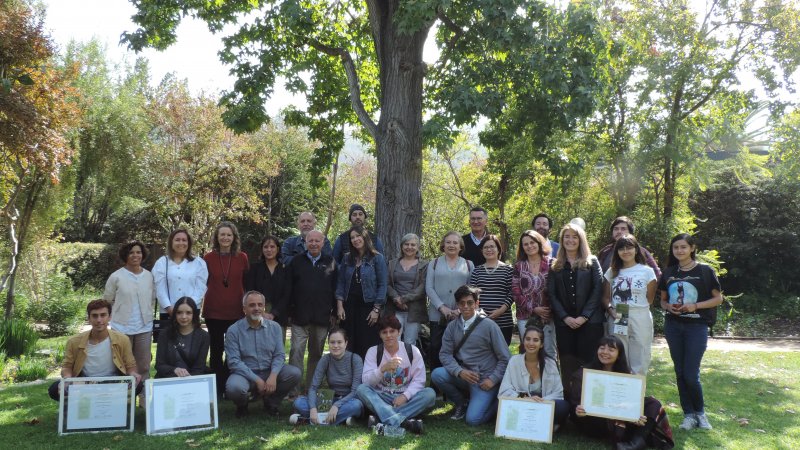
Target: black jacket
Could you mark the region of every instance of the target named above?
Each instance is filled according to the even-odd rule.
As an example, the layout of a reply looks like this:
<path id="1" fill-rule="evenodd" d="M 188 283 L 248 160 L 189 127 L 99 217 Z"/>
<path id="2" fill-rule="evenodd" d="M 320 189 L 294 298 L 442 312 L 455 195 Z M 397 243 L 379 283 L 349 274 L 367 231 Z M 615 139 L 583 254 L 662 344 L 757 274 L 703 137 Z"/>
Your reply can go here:
<path id="1" fill-rule="evenodd" d="M 578 315 L 587 317 L 589 323 L 602 323 L 604 313 L 601 306 L 602 286 L 603 278 L 599 261 L 595 256 L 589 256 L 591 266 L 577 270 L 576 287 L 576 304 Z M 566 283 L 568 278 L 566 270 L 555 271 L 550 269 L 547 279 L 549 297 L 556 325 L 561 326 L 566 326 L 563 320 L 569 316 L 564 306 L 564 302 L 568 294 Z"/>
<path id="2" fill-rule="evenodd" d="M 191 375 L 201 375 L 205 374 L 207 369 L 206 362 L 209 350 L 209 344 L 210 340 L 209 335 L 206 331 L 200 328 L 196 328 L 190 335 L 191 343 L 189 347 L 189 351 L 185 353 L 186 359 L 185 361 L 176 347 L 176 342 L 170 338 L 171 334 L 169 329 L 162 330 L 159 335 L 157 346 L 156 361 L 156 373 L 155 378 L 167 378 L 176 376 L 174 370 L 179 367 L 188 370 Z"/>
<path id="3" fill-rule="evenodd" d="M 251 264 L 250 268 L 245 280 L 245 288 L 247 291 L 254 290 L 260 292 L 265 296 L 267 305 L 267 311 L 275 316 L 274 320 L 282 326 L 286 326 L 289 318 L 287 292 L 288 294 L 288 271 L 284 264 L 279 262 L 271 275 L 264 261 L 259 260 Z"/>
<path id="4" fill-rule="evenodd" d="M 296 255 L 287 267 L 288 277 L 288 286 L 287 293 L 289 314 L 292 318 L 292 323 L 301 326 L 310 325 L 329 325 L 331 316 L 336 306 L 335 295 L 338 266 L 331 256 L 322 255 L 315 267 L 306 255 Z"/>

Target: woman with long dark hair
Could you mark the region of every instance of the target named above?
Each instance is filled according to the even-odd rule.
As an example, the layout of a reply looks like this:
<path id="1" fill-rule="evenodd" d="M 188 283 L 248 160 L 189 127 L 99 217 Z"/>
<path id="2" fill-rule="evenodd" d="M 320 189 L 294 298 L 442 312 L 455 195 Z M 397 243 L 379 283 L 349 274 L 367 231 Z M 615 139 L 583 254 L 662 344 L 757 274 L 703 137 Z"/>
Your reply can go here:
<path id="1" fill-rule="evenodd" d="M 614 243 L 610 267 L 605 274 L 603 305 L 609 317 L 609 333 L 618 336 L 625 344 L 627 357 L 632 373 L 646 376 L 651 360 L 651 349 L 653 338 L 653 322 L 650 310 L 655 294 L 657 282 L 655 273 L 647 264 L 642 250 L 636 238 L 631 235 L 623 235 Z"/>
<path id="2" fill-rule="evenodd" d="M 555 358 L 556 352 L 555 331 L 547 288 L 547 282 L 551 261 L 551 248 L 550 243 L 544 236 L 533 230 L 525 230 L 520 237 L 517 250 L 516 261 L 513 267 L 512 286 L 511 290 L 513 299 L 516 305 L 516 312 L 517 324 L 520 337 L 524 334 L 528 325 L 536 326 L 544 331 L 544 349 Z"/>
<path id="3" fill-rule="evenodd" d="M 387 266 L 384 256 L 375 249 L 368 233 L 360 226 L 352 226 L 348 234 L 350 241 L 350 250 L 344 257 L 338 273 L 338 279 L 335 297 L 337 301 L 337 316 L 349 337 L 348 349 L 363 358 L 369 348 L 380 343 L 379 330 L 376 325 L 386 301 L 387 283 Z"/>
<path id="4" fill-rule="evenodd" d="M 488 234 L 482 240 L 479 247 L 486 262 L 479 266 L 471 273 L 468 284 L 480 288 L 480 304 L 487 317 L 495 321 L 500 328 L 507 345 L 509 346 L 513 332 L 513 320 L 511 309 L 513 302 L 511 294 L 513 267 L 501 261 L 499 257 L 503 250 L 499 239 L 496 235 Z"/>
<path id="5" fill-rule="evenodd" d="M 244 282 L 249 266 L 249 261 L 246 253 L 240 250 L 240 240 L 237 228 L 233 223 L 224 220 L 216 228 L 212 236 L 212 251 L 203 256 L 208 268 L 208 288 L 202 313 L 210 336 L 210 368 L 216 374 L 217 386 L 225 386 L 229 373 L 227 365 L 223 359 L 225 335 L 229 327 L 244 316 L 242 305 L 242 299 L 244 292 Z"/>
<path id="6" fill-rule="evenodd" d="M 143 380 L 148 379 L 151 361 L 151 346 L 153 322 L 154 300 L 154 278 L 152 273 L 142 267 L 142 262 L 147 258 L 148 252 L 145 246 L 141 241 L 135 240 L 122 245 L 119 250 L 118 255 L 124 266 L 113 273 L 107 281 L 103 295 L 103 299 L 112 303 L 110 327 L 116 331 L 124 334 L 129 338 L 135 360 L 137 364 L 137 372 L 141 374 Z M 140 404 L 144 405 L 142 392 L 140 399 Z"/>
<path id="7" fill-rule="evenodd" d="M 245 287 L 247 291 L 254 290 L 260 292 L 265 296 L 266 302 L 265 308 L 266 312 L 263 317 L 277 322 L 282 328 L 285 341 L 288 318 L 287 300 L 288 290 L 288 279 L 285 265 L 282 261 L 281 246 L 279 239 L 275 236 L 271 235 L 263 238 L 259 246 L 261 252 L 258 260 L 252 263 L 246 277 Z"/>
<path id="8" fill-rule="evenodd" d="M 518 355 L 512 356 L 509 362 L 498 392 L 498 398 L 507 397 L 517 398 L 522 397 L 530 398 L 536 401 L 550 400 L 555 402 L 555 414 L 554 423 L 556 427 L 563 423 L 569 412 L 569 403 L 564 399 L 563 387 L 558 367 L 553 355 L 548 355 L 544 348 L 545 339 L 543 329 L 532 325 L 523 331 Z"/>
<path id="9" fill-rule="evenodd" d="M 644 414 L 635 422 L 631 422 L 588 416 L 581 401 L 583 373 L 583 367 L 574 374 L 569 392 L 571 407 L 572 419 L 580 430 L 592 437 L 609 439 L 617 450 L 640 450 L 650 446 L 656 446 L 662 449 L 673 447 L 672 434 L 666 413 L 658 400 L 650 396 L 644 397 Z M 594 359 L 584 368 L 627 374 L 631 373 L 626 357 L 624 344 L 616 335 L 601 337 Z"/>
<path id="10" fill-rule="evenodd" d="M 671 239 L 668 263 L 663 272 L 658 286 L 661 293 L 661 306 L 666 312 L 665 316 L 664 331 L 674 366 L 681 406 L 684 413 L 684 419 L 679 428 L 686 430 L 695 428 L 708 429 L 712 428 L 705 413 L 703 392 L 700 377 L 700 366 L 707 344 L 709 328 L 715 322 L 717 306 L 722 303 L 721 285 L 714 271 L 711 267 L 696 260 L 696 247 L 694 237 L 682 232 Z"/>
<path id="11" fill-rule="evenodd" d="M 562 371 L 562 379 L 566 382 L 569 375 L 582 365 L 591 361 L 599 340 L 603 335 L 603 314 L 601 305 L 602 285 L 602 274 L 599 262 L 595 256 L 591 254 L 583 228 L 573 224 L 567 224 L 561 229 L 559 251 L 552 264 L 548 279 L 548 289 L 553 317 L 556 327 L 556 339 Z"/>
<path id="12" fill-rule="evenodd" d="M 207 370 L 206 361 L 209 349 L 209 334 L 201 328 L 199 311 L 194 300 L 189 297 L 182 297 L 175 304 L 168 328 L 160 333 L 157 346 L 156 359 L 156 378 L 182 377 L 205 374 Z"/>

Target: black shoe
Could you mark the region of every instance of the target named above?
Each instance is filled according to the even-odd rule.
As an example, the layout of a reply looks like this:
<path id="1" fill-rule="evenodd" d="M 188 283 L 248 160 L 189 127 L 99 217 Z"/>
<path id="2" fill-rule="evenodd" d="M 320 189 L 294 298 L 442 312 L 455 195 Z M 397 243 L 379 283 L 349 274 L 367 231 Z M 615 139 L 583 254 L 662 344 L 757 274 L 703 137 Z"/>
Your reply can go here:
<path id="1" fill-rule="evenodd" d="M 409 432 L 413 433 L 420 436 L 423 432 L 423 424 L 421 419 L 408 419 L 400 425 Z"/>
<path id="2" fill-rule="evenodd" d="M 236 408 L 236 412 L 235 414 L 236 418 L 243 418 L 249 415 L 249 413 L 247 405 L 243 405 L 245 406 L 237 406 Z"/>
<path id="3" fill-rule="evenodd" d="M 461 405 L 456 405 L 453 413 L 450 417 L 451 420 L 462 420 L 465 418 L 468 404 L 466 403 L 465 403 Z"/>
<path id="4" fill-rule="evenodd" d="M 264 402 L 264 409 L 266 413 L 268 416 L 277 417 L 279 416 L 279 407 L 266 402 Z"/>
<path id="5" fill-rule="evenodd" d="M 617 443 L 616 450 L 642 450 L 647 447 L 646 442 L 643 437 L 637 434 L 633 436 L 633 437 L 630 441 Z"/>

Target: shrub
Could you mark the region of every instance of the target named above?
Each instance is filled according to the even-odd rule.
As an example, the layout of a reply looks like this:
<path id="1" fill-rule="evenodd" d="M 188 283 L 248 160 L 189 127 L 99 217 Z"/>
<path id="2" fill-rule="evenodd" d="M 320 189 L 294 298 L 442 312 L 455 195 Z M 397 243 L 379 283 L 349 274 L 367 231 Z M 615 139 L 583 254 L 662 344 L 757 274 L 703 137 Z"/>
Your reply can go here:
<path id="1" fill-rule="evenodd" d="M 56 347 L 52 349 L 51 354 L 53 361 L 56 366 L 61 366 L 65 356 L 65 352 L 66 344 L 64 343 L 59 343 Z"/>
<path id="2" fill-rule="evenodd" d="M 0 351 L 5 352 L 8 357 L 16 357 L 31 354 L 35 349 L 39 336 L 33 327 L 27 322 L 17 319 L 10 319 L 0 322 Z"/>
<path id="3" fill-rule="evenodd" d="M 7 365 L 7 356 L 5 352 L 6 351 L 0 351 L 0 381 L 4 380 L 3 376 L 5 369 Z"/>
<path id="4" fill-rule="evenodd" d="M 37 358 L 31 358 L 23 356 L 20 359 L 15 377 L 15 381 L 20 382 L 33 381 L 46 378 L 49 373 L 49 371 L 45 360 Z"/>
<path id="5" fill-rule="evenodd" d="M 37 300 L 27 299 L 25 308 L 26 312 L 26 318 L 38 322 L 47 322 L 48 328 L 42 333 L 46 336 L 58 336 L 70 334 L 83 319 L 83 311 L 85 304 L 84 298 L 85 292 L 81 291 L 76 292 L 72 290 L 70 281 L 62 274 L 55 273 L 48 276 L 45 285 L 44 295 Z"/>

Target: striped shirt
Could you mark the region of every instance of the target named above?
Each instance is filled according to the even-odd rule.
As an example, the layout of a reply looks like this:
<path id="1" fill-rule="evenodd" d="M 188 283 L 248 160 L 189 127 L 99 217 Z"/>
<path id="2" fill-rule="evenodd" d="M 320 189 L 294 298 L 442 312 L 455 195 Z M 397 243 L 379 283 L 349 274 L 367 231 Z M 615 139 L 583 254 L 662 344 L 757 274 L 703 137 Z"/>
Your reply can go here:
<path id="1" fill-rule="evenodd" d="M 469 284 L 481 288 L 480 301 L 480 306 L 488 316 L 494 311 L 504 305 L 508 306 L 506 311 L 494 321 L 502 328 L 513 327 L 513 321 L 511 309 L 512 304 L 511 287 L 513 271 L 513 266 L 500 262 L 495 269 L 487 269 L 485 265 L 478 266 L 472 273 L 469 280 Z"/>

